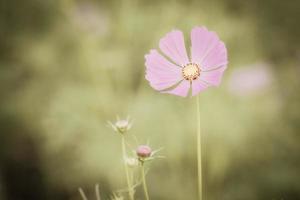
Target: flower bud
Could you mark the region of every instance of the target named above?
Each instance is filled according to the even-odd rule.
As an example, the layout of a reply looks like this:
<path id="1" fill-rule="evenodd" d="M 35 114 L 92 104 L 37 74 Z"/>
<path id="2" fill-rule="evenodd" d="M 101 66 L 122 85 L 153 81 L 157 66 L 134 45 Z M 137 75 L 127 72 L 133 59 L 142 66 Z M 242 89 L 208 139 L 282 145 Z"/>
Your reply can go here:
<path id="1" fill-rule="evenodd" d="M 123 133 L 127 131 L 128 129 L 129 131 L 130 125 L 130 124 L 128 120 L 118 120 L 115 124 L 116 127 L 119 132 Z"/>
<path id="2" fill-rule="evenodd" d="M 144 159 L 150 157 L 152 153 L 152 151 L 150 147 L 146 145 L 141 145 L 137 148 L 136 153 L 137 154 L 139 158 Z"/>
<path id="3" fill-rule="evenodd" d="M 138 166 L 138 160 L 136 158 L 132 157 L 127 157 L 125 160 L 126 165 L 130 167 L 134 167 Z"/>
<path id="4" fill-rule="evenodd" d="M 114 131 L 118 132 L 122 134 L 126 133 L 131 127 L 132 125 L 132 121 L 131 123 L 128 117 L 127 119 L 123 120 L 118 120 L 114 123 L 111 123 L 109 120 L 108 123 L 114 130 Z"/>

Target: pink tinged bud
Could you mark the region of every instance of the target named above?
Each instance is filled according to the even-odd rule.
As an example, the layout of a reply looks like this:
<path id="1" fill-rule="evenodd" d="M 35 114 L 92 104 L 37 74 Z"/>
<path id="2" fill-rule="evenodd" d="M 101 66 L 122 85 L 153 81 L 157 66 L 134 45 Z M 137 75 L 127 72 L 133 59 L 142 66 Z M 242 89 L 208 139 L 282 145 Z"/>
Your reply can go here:
<path id="1" fill-rule="evenodd" d="M 152 152 L 151 148 L 149 146 L 145 145 L 141 145 L 137 148 L 136 152 L 138 156 L 138 157 L 143 158 L 147 158 L 151 156 Z"/>

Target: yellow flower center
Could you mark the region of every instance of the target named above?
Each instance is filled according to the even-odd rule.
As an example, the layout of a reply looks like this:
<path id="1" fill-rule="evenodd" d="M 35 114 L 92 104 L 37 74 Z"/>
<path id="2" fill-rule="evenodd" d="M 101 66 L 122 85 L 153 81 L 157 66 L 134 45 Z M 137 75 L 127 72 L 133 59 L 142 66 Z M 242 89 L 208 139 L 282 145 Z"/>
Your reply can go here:
<path id="1" fill-rule="evenodd" d="M 189 63 L 185 65 L 184 65 L 182 69 L 182 72 L 183 78 L 190 81 L 195 80 L 200 76 L 200 69 L 198 65 L 194 63 Z"/>

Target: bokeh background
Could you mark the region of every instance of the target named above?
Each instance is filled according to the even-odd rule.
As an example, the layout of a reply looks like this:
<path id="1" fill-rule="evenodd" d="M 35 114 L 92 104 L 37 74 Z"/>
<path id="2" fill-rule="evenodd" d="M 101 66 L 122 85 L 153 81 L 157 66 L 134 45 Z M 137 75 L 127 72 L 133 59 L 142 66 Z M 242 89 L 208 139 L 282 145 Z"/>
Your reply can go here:
<path id="1" fill-rule="evenodd" d="M 206 200 L 300 200 L 300 50 L 299 1 L 265 0 L 182 1 L 110 0 L 105 1 L 45 0 L 3 0 L 0 4 L 0 147 L 0 200 L 80 200 L 77 187 L 83 187 L 92 200 L 94 184 L 99 183 L 104 200 L 114 192 L 126 186 L 121 157 L 120 136 L 107 127 L 107 120 L 115 121 L 117 114 L 121 117 L 131 116 L 134 120 L 133 128 L 127 136 L 133 149 L 137 144 L 131 137 L 135 134 L 140 144 L 149 141 L 153 148 L 165 148 L 159 153 L 167 158 L 152 162 L 147 176 L 151 199 L 160 200 L 196 200 L 197 189 L 196 168 L 196 99 L 161 94 L 151 89 L 144 77 L 144 55 L 152 48 L 157 48 L 159 39 L 172 29 L 177 28 L 184 32 L 188 48 L 190 30 L 196 25 L 204 25 L 217 32 L 227 46 L 229 54 L 229 65 L 221 86 L 200 93 L 203 145 L 204 195 Z M 137 187 L 137 199 L 143 199 L 142 189 Z"/>

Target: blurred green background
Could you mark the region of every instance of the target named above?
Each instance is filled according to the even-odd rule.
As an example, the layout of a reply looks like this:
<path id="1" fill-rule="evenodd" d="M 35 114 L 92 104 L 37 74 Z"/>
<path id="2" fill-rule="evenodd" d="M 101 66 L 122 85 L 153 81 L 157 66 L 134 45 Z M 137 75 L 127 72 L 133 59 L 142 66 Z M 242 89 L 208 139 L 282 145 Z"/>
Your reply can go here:
<path id="1" fill-rule="evenodd" d="M 0 2 L 0 125 L 0 200 L 33 200 L 37 199 L 80 200 L 77 187 L 83 187 L 88 195 L 93 195 L 93 185 L 99 182 L 103 198 L 107 199 L 111 193 L 126 186 L 123 166 L 121 160 L 120 136 L 114 133 L 106 124 L 107 120 L 114 121 L 117 114 L 123 117 L 130 115 L 135 121 L 129 136 L 134 134 L 142 144 L 149 140 L 153 149 L 163 147 L 161 154 L 167 158 L 154 161 L 148 174 L 148 181 L 151 200 L 195 200 L 197 195 L 196 162 L 196 98 L 183 98 L 159 93 L 151 89 L 144 77 L 144 55 L 152 48 L 157 48 L 159 39 L 172 29 L 177 28 L 184 32 L 188 48 L 190 30 L 195 26 L 204 25 L 217 32 L 228 48 L 229 64 L 221 86 L 210 89 L 200 94 L 203 142 L 204 196 L 206 200 L 300 200 L 300 50 L 299 1 L 266 0 L 176 1 L 108 0 L 104 1 L 4 0 Z M 137 199 L 144 199 L 140 186 L 137 191 Z M 132 147 L 137 146 L 132 139 Z"/>

